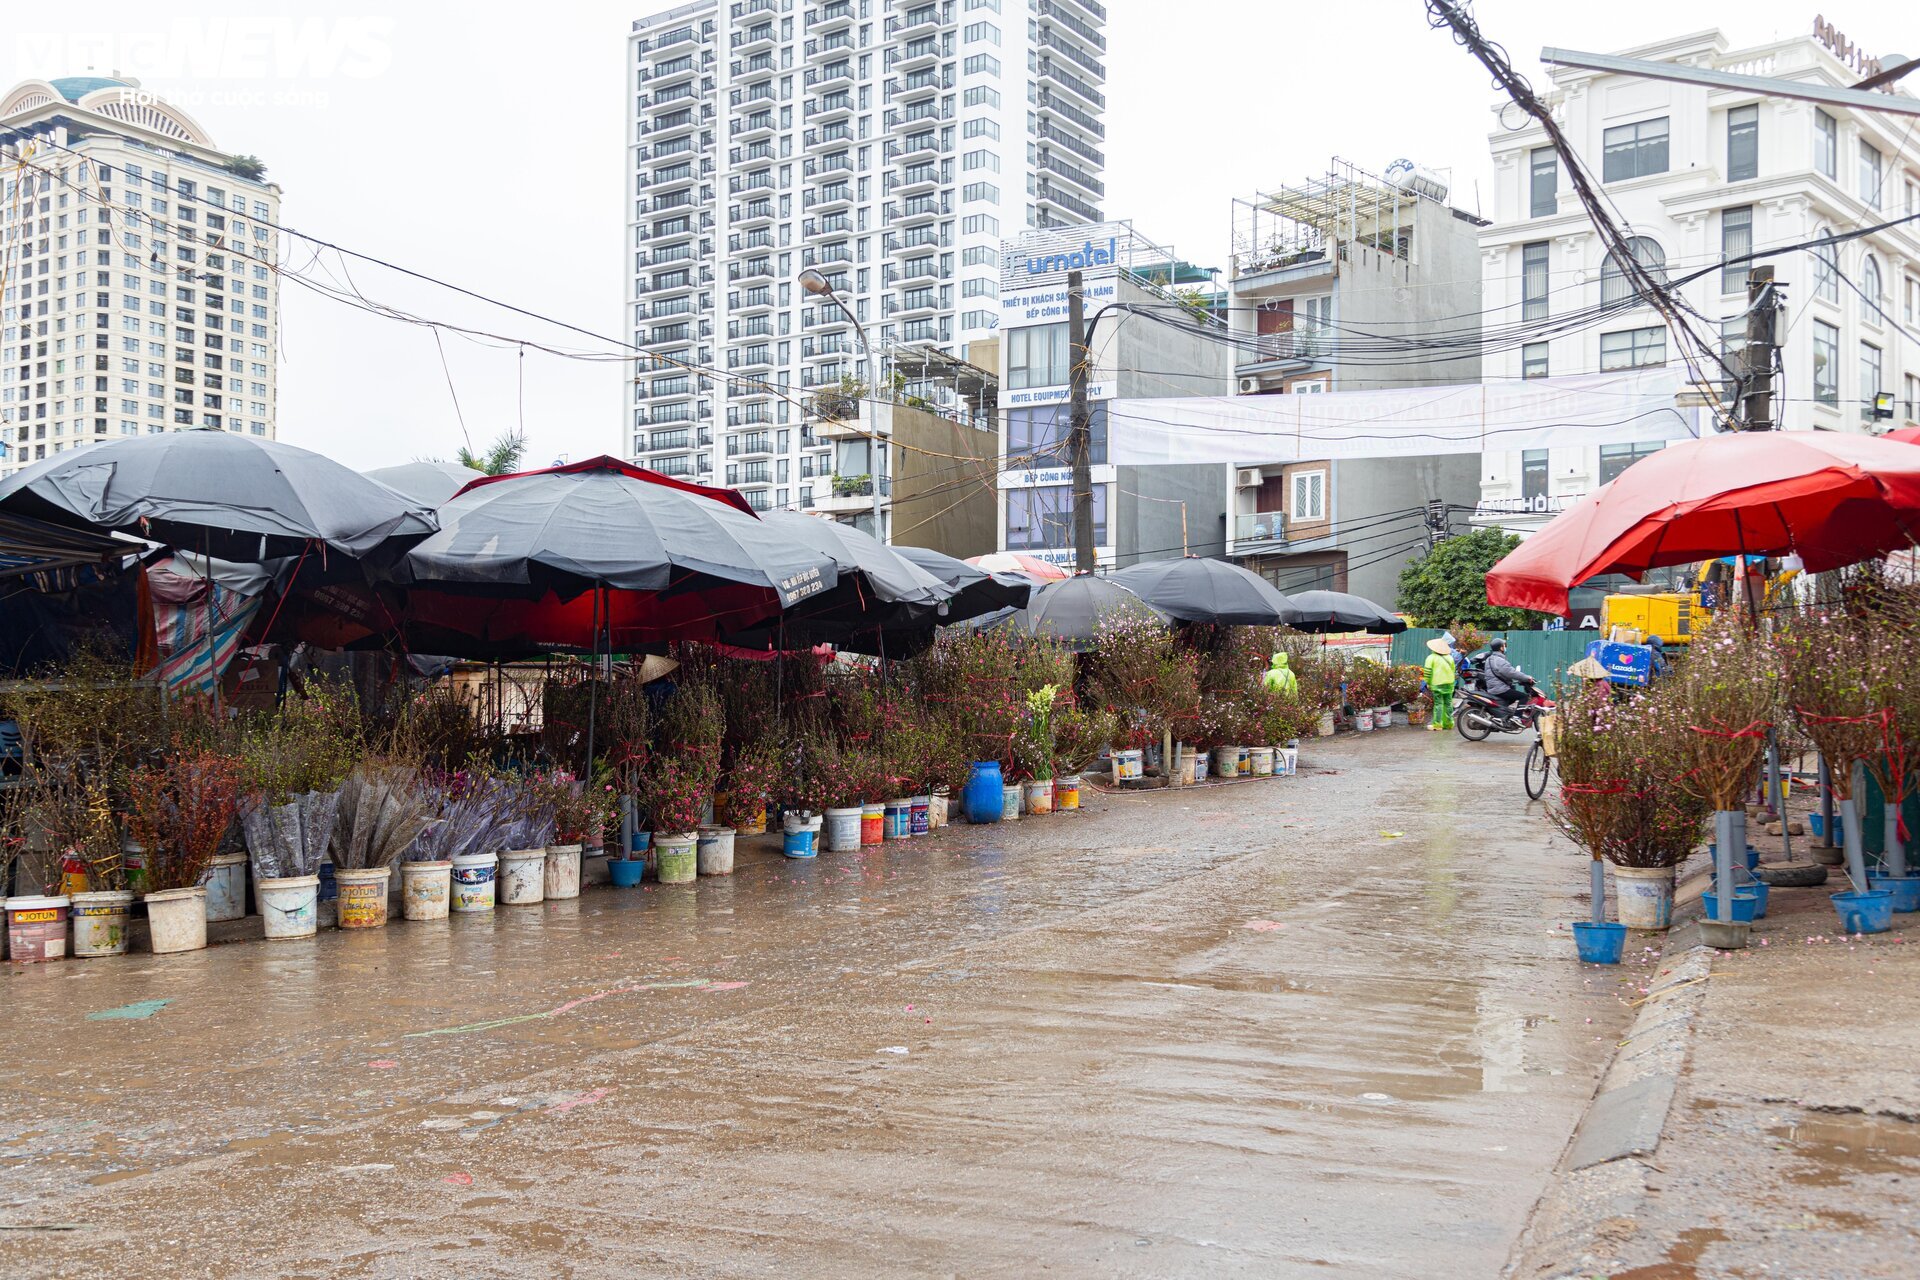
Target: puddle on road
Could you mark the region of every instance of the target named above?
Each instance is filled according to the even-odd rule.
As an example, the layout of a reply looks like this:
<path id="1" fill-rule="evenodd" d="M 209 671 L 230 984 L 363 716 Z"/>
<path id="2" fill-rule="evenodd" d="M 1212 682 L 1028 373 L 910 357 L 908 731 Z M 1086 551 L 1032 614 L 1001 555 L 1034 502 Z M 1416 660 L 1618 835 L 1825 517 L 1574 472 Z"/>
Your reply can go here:
<path id="1" fill-rule="evenodd" d="M 1712 1228 L 1693 1228 L 1684 1231 L 1668 1250 L 1666 1258 L 1661 1262 L 1611 1274 L 1611 1280 L 1695 1280 L 1698 1275 L 1697 1264 L 1708 1246 L 1729 1239 L 1725 1232 Z"/>
<path id="2" fill-rule="evenodd" d="M 1860 1174 L 1920 1174 L 1920 1124 L 1856 1115 L 1808 1116 L 1794 1123 L 1769 1130 L 1771 1136 L 1789 1143 L 1794 1153 L 1810 1163 L 1790 1175 L 1793 1182 L 1808 1186 L 1837 1186 Z"/>

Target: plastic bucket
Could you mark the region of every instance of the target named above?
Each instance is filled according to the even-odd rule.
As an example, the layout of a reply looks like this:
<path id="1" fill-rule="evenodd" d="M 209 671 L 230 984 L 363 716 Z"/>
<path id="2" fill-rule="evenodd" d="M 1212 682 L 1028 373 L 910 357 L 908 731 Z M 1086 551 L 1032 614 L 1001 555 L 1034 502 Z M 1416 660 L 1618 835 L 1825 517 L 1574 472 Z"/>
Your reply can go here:
<path id="1" fill-rule="evenodd" d="M 128 920 L 134 895 L 129 891 L 92 891 L 71 895 L 70 915 L 73 931 L 73 955 L 84 958 L 124 954 L 128 948 L 129 937 Z"/>
<path id="2" fill-rule="evenodd" d="M 388 903 L 391 874 L 390 867 L 363 869 L 339 869 L 335 876 L 338 894 L 337 913 L 338 928 L 346 929 L 375 928 L 384 926 L 388 919 Z"/>
<path id="3" fill-rule="evenodd" d="M 698 873 L 697 832 L 670 834 L 655 832 L 653 844 L 656 856 L 657 878 L 661 884 L 683 884 L 695 882 Z"/>
<path id="4" fill-rule="evenodd" d="M 976 824 L 994 823 L 1001 820 L 1003 805 L 1001 794 L 1003 779 L 998 761 L 976 761 L 971 764 L 969 776 L 962 794 L 964 811 L 969 822 Z"/>
<path id="5" fill-rule="evenodd" d="M 204 886 L 148 893 L 144 897 L 149 924 L 150 950 L 156 954 L 170 954 L 204 949 L 207 944 L 207 927 Z M 311 881 L 317 890 L 317 877 L 304 877 Z"/>
<path id="6" fill-rule="evenodd" d="M 1129 749 L 1113 753 L 1113 776 L 1116 781 L 1139 780 L 1143 775 L 1143 752 L 1138 749 Z"/>
<path id="7" fill-rule="evenodd" d="M 1212 754 L 1212 774 L 1220 779 L 1237 777 L 1240 747 L 1236 746 L 1221 746 L 1215 748 Z"/>
<path id="8" fill-rule="evenodd" d="M 1056 779 L 1054 790 L 1054 807 L 1057 812 L 1072 812 L 1080 809 L 1081 779 L 1079 774 L 1072 774 Z M 1187 757 L 1188 766 L 1192 765 L 1190 752 Z"/>
<path id="9" fill-rule="evenodd" d="M 808 812 L 790 811 L 782 815 L 783 830 L 789 832 L 803 830 L 820 831 L 823 824 L 823 817 Z"/>
<path id="10" fill-rule="evenodd" d="M 548 845 L 544 872 L 543 895 L 546 900 L 561 900 L 578 898 L 580 891 L 583 850 L 580 845 Z"/>
<path id="11" fill-rule="evenodd" d="M 9 954 L 14 963 L 34 963 L 64 958 L 67 952 L 67 927 L 70 899 L 65 896 L 15 896 L 5 900 Z"/>
<path id="12" fill-rule="evenodd" d="M 1176 750 L 1174 768 L 1172 772 L 1172 784 L 1181 786 L 1194 784 L 1197 780 L 1196 769 L 1196 753 L 1192 748 L 1180 747 Z"/>
<path id="13" fill-rule="evenodd" d="M 207 905 L 208 921 L 213 922 L 241 919 L 245 914 L 247 873 L 247 858 L 244 854 L 213 857 L 204 885 L 207 891 Z"/>
<path id="14" fill-rule="evenodd" d="M 485 913 L 494 911 L 499 854 L 488 853 L 457 856 L 451 860 L 451 889 L 450 912 L 457 914 Z"/>
<path id="15" fill-rule="evenodd" d="M 264 924 L 264 936 L 271 940 L 295 939 L 315 936 L 317 929 L 317 907 L 320 879 L 317 875 L 257 880 L 255 890 Z"/>
<path id="16" fill-rule="evenodd" d="M 1616 923 L 1575 922 L 1572 926 L 1579 960 L 1585 963 L 1616 965 L 1621 958 L 1627 933 L 1627 925 Z"/>
<path id="17" fill-rule="evenodd" d="M 1666 929 L 1671 924 L 1674 890 L 1674 871 L 1670 868 L 1638 868 L 1614 866 L 1612 870 L 1618 922 L 1626 928 L 1648 930 Z"/>
<path id="18" fill-rule="evenodd" d="M 949 825 L 949 795 L 943 792 L 937 791 L 929 795 L 929 828 L 936 831 Z"/>
<path id="19" fill-rule="evenodd" d="M 882 844 L 884 840 L 885 822 L 884 803 L 863 804 L 861 810 L 859 844 L 865 846 Z"/>
<path id="20" fill-rule="evenodd" d="M 856 807 L 832 808 L 826 810 L 824 828 L 827 851 L 839 853 L 856 851 L 861 843 L 861 829 L 864 809 Z"/>
<path id="21" fill-rule="evenodd" d="M 1748 845 L 1745 851 L 1744 865 L 1746 870 L 1751 871 L 1755 870 L 1759 864 L 1759 853 L 1756 847 Z M 1717 842 L 1711 842 L 1707 845 L 1709 857 L 1717 860 Z"/>
<path id="22" fill-rule="evenodd" d="M 885 824 L 883 837 L 887 840 L 905 839 L 911 835 L 911 799 L 903 799 L 885 801 L 884 810 Z"/>
<path id="23" fill-rule="evenodd" d="M 1869 875 L 1868 879 L 1870 890 L 1887 890 L 1891 896 L 1891 910 L 1896 913 L 1911 913 L 1920 910 L 1920 876 L 1906 876 L 1902 877 Z"/>
<path id="24" fill-rule="evenodd" d="M 1025 803 L 1028 814 L 1043 815 L 1052 813 L 1054 806 L 1054 783 L 1052 779 L 1032 780 L 1025 783 Z"/>
<path id="25" fill-rule="evenodd" d="M 785 831 L 783 841 L 783 853 L 787 858 L 804 859 L 814 858 L 817 854 L 817 833 L 811 830 Z"/>
<path id="26" fill-rule="evenodd" d="M 1194 752 L 1192 763 L 1193 780 L 1196 784 L 1206 782 L 1210 775 L 1211 758 L 1209 752 L 1202 750 Z"/>
<path id="27" fill-rule="evenodd" d="M 405 862 L 401 868 L 403 917 L 408 920 L 437 920 L 446 918 L 449 910 L 452 863 L 446 860 Z"/>
<path id="28" fill-rule="evenodd" d="M 1394 714 L 1391 707 L 1378 707 L 1374 709 L 1374 721 L 1376 729 L 1382 730 L 1392 727 L 1394 723 Z"/>
<path id="29" fill-rule="evenodd" d="M 1316 727 L 1316 736 L 1324 737 L 1333 736 L 1335 732 L 1335 716 L 1333 710 L 1322 712 Z"/>
<path id="30" fill-rule="evenodd" d="M 910 797 L 909 822 L 909 835 L 914 836 L 922 836 L 930 834 L 932 830 L 931 798 L 928 794 Z"/>
<path id="31" fill-rule="evenodd" d="M 1354 715 L 1355 730 L 1362 732 L 1370 732 L 1375 728 L 1372 708 L 1357 709 Z"/>
<path id="32" fill-rule="evenodd" d="M 612 885 L 616 887 L 635 887 L 641 883 L 646 869 L 645 859 L 635 858 L 633 859 L 609 859 L 606 863 Z"/>
<path id="33" fill-rule="evenodd" d="M 1744 888 L 1734 892 L 1731 906 L 1733 922 L 1752 922 L 1757 916 L 1759 905 L 1758 896 Z M 1702 893 L 1703 917 L 1710 920 L 1720 920 L 1718 895 L 1712 891 Z"/>
<path id="34" fill-rule="evenodd" d="M 699 876 L 725 876 L 733 873 L 735 852 L 735 831 L 731 827 L 709 824 L 698 829 L 696 847 L 696 869 Z"/>
<path id="35" fill-rule="evenodd" d="M 1250 748 L 1243 746 L 1237 748 L 1235 772 L 1237 776 L 1251 776 L 1251 767 Z"/>
<path id="36" fill-rule="evenodd" d="M 1738 891 L 1750 893 L 1756 898 L 1755 920 L 1766 918 L 1768 912 L 1770 885 L 1757 879 L 1738 886 Z"/>
<path id="37" fill-rule="evenodd" d="M 1274 770 L 1275 776 L 1297 776 L 1298 749 L 1294 748 L 1275 748 L 1274 753 Z"/>
<path id="38" fill-rule="evenodd" d="M 1248 749 L 1251 776 L 1272 776 L 1274 772 L 1274 749 L 1270 747 L 1253 747 Z"/>
<path id="39" fill-rule="evenodd" d="M 1017 784 L 1002 784 L 1002 821 L 1016 821 L 1022 816 L 1022 787 Z"/>
<path id="40" fill-rule="evenodd" d="M 1892 896 L 1887 890 L 1870 890 L 1866 892 L 1844 892 L 1831 895 L 1843 932 L 1850 934 L 1865 934 L 1886 932 L 1891 928 Z"/>
<path id="41" fill-rule="evenodd" d="M 503 851 L 500 855 L 497 883 L 497 902 L 502 905 L 528 905 L 541 903 L 544 898 L 544 887 L 546 852 L 544 847 L 539 848 Z"/>

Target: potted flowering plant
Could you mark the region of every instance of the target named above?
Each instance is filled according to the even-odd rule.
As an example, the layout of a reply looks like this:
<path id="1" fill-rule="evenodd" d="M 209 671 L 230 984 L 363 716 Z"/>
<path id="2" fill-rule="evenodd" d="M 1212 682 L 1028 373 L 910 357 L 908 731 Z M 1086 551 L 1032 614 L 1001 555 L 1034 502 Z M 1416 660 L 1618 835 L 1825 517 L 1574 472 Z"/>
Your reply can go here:
<path id="1" fill-rule="evenodd" d="M 1025 798 L 1027 813 L 1046 814 L 1052 812 L 1055 766 L 1054 705 L 1059 686 L 1048 684 L 1027 693 L 1015 752 L 1019 768 L 1025 777 Z"/>
<path id="2" fill-rule="evenodd" d="M 239 760 L 212 750 L 177 742 L 164 763 L 133 769 L 128 789 L 132 807 L 127 819 L 129 830 L 146 851 L 145 884 L 152 948 L 157 953 L 203 949 L 207 944 L 204 875 L 237 811 L 241 773 Z"/>

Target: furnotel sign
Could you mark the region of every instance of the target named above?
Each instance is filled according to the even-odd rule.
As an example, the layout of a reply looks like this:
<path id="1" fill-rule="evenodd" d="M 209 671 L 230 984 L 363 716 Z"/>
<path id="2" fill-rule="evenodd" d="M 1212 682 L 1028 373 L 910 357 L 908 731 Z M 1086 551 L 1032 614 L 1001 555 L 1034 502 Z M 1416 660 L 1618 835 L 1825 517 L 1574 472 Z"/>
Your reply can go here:
<path id="1" fill-rule="evenodd" d="M 1071 251 L 1055 252 L 1025 258 L 1025 270 L 1029 276 L 1037 276 L 1060 272 L 1116 266 L 1117 260 L 1117 237 L 1109 237 L 1104 246 L 1098 246 L 1091 240 L 1085 241 L 1081 248 Z"/>

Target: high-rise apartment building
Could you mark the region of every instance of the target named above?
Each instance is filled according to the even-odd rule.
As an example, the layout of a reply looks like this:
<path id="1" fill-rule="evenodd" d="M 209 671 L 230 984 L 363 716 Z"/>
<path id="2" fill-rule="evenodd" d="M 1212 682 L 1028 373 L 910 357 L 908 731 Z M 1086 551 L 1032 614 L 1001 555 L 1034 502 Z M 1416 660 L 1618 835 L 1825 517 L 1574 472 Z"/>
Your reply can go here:
<path id="1" fill-rule="evenodd" d="M 1103 193 L 1104 10 L 1097 0 L 699 0 L 636 21 L 630 38 L 632 341 L 659 356 L 635 365 L 625 452 L 661 472 L 738 487 L 759 509 L 800 508 L 832 471 L 830 447 L 806 422 L 801 403 L 817 387 L 908 397 L 914 352 L 958 354 L 997 327 L 1001 240 L 1026 229 L 1098 221 Z M 811 293 L 798 278 L 811 268 L 832 294 Z"/>
<path id="2" fill-rule="evenodd" d="M 203 427 L 273 436 L 275 418 L 278 281 L 274 271 L 280 189 L 261 179 L 257 160 L 220 151 L 206 131 L 182 111 L 129 79 L 88 76 L 21 82 L 0 98 L 0 418 L 0 472 L 82 445 L 122 436 Z"/>

